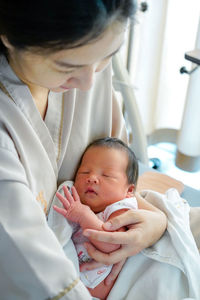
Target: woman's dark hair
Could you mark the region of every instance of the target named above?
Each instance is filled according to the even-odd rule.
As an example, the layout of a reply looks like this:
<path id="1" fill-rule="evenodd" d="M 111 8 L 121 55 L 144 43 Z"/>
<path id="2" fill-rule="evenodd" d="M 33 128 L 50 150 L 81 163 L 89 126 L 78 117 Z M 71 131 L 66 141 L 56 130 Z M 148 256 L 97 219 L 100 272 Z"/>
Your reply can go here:
<path id="1" fill-rule="evenodd" d="M 123 21 L 134 15 L 136 8 L 135 0 L 35 0 L 31 1 L 19 0 L 0 0 L 0 35 L 5 35 L 11 44 L 18 49 L 24 50 L 33 47 L 37 47 L 51 52 L 59 50 L 77 47 L 85 44 L 99 37 L 104 31 L 110 23 L 116 20 Z M 0 40 L 0 52 L 5 52 L 6 48 Z"/>
<path id="2" fill-rule="evenodd" d="M 133 184 L 136 186 L 138 178 L 138 162 L 136 157 L 134 153 L 124 142 L 117 138 L 109 137 L 104 137 L 106 138 L 101 138 L 94 141 L 90 144 L 87 147 L 82 156 L 83 157 L 85 153 L 89 148 L 94 147 L 100 147 L 113 148 L 124 152 L 127 153 L 128 159 L 128 163 L 126 171 L 127 178 L 128 180 L 128 184 Z"/>

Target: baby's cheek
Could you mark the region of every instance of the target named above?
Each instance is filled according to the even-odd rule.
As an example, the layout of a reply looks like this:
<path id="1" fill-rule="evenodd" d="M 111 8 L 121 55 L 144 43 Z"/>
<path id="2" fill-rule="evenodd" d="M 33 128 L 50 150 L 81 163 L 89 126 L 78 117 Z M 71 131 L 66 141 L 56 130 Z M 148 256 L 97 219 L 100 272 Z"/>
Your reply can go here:
<path id="1" fill-rule="evenodd" d="M 79 195 L 80 197 L 81 191 L 81 185 L 78 180 L 76 182 L 75 180 L 74 187 L 75 187 L 77 192 Z"/>

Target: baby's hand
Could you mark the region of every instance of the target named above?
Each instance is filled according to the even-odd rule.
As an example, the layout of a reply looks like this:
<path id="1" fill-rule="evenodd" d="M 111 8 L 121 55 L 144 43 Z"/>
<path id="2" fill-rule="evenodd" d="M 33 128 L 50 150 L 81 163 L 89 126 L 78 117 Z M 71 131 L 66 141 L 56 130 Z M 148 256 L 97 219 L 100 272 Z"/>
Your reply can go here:
<path id="1" fill-rule="evenodd" d="M 75 222 L 79 223 L 82 212 L 84 209 L 85 205 L 84 205 L 80 202 L 80 198 L 74 186 L 71 188 L 72 192 L 72 196 L 71 194 L 66 186 L 63 186 L 63 189 L 65 196 L 62 196 L 58 191 L 56 194 L 57 197 L 63 205 L 63 208 L 61 208 L 55 205 L 53 208 L 59 213 L 69 220 Z"/>

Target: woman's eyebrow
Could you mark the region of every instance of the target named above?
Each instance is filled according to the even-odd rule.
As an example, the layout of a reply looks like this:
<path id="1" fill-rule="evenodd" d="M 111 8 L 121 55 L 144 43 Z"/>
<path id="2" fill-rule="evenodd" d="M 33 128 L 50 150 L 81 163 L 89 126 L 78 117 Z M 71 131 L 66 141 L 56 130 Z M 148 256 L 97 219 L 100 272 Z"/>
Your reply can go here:
<path id="1" fill-rule="evenodd" d="M 55 61 L 55 65 L 56 64 L 62 67 L 75 68 L 79 68 L 87 66 L 88 65 L 80 64 L 73 64 L 65 62 L 59 61 Z M 109 57 L 111 57 L 119 51 L 122 45 L 120 45 L 120 47 L 112 53 L 103 59 L 111 58 Z"/>

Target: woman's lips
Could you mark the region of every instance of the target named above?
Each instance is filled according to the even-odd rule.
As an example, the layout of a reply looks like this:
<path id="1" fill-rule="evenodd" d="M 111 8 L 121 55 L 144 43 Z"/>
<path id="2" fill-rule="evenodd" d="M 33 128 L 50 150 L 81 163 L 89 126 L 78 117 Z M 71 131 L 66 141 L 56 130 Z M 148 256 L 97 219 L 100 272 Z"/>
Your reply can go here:
<path id="1" fill-rule="evenodd" d="M 66 90 L 68 90 L 71 88 L 66 87 L 62 85 L 62 86 L 59 87 Z"/>

